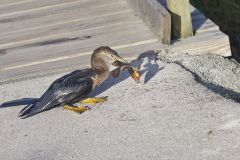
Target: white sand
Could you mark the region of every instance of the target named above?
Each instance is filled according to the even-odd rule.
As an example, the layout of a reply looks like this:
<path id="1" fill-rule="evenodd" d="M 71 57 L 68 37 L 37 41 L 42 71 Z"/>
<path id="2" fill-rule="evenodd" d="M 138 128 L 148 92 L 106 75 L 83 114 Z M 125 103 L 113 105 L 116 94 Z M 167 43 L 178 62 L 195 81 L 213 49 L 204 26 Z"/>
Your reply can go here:
<path id="1" fill-rule="evenodd" d="M 37 159 L 45 160 L 49 159 L 66 160 L 74 159 L 79 160 L 113 160 L 117 159 L 126 160 L 157 160 L 161 159 L 182 160 L 201 160 L 205 159 L 218 160 L 238 160 L 240 156 L 240 127 L 239 123 L 240 111 L 240 105 L 217 94 L 203 85 L 197 82 L 192 74 L 176 64 L 166 64 L 160 61 L 156 64 L 152 61 L 145 60 L 142 66 L 142 70 L 146 72 L 142 75 L 142 83 L 137 84 L 124 73 L 117 79 L 109 78 L 94 94 L 101 93 L 99 96 L 109 96 L 108 102 L 96 105 L 93 110 L 79 114 L 59 108 L 54 109 L 23 120 L 17 117 L 18 112 L 24 106 L 19 106 L 0 109 L 0 155 L 0 159 L 11 160 L 16 160 Z M 61 75 L 57 75 L 13 83 L 0 86 L 0 103 L 16 99 L 25 98 L 33 98 L 38 97 L 46 90 L 50 83 Z"/>

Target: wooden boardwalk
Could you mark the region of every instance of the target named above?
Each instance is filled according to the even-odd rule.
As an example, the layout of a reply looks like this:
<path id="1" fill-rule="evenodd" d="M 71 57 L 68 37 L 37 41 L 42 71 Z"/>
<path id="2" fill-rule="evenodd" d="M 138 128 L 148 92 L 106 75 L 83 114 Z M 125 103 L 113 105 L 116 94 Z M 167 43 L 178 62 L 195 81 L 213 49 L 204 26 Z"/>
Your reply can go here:
<path id="1" fill-rule="evenodd" d="M 219 30 L 219 27 L 209 19 L 208 19 L 198 10 L 194 7 L 190 5 L 191 15 L 194 34 L 194 36 L 180 41 L 176 41 L 172 43 L 173 44 L 167 47 L 170 52 L 180 52 L 193 54 L 206 53 L 211 53 L 218 54 L 224 56 L 231 56 L 231 51 L 228 36 Z M 167 8 L 167 0 L 159 0 L 160 3 L 166 8 Z"/>
<path id="2" fill-rule="evenodd" d="M 161 47 L 161 44 L 151 32 L 141 19 L 137 16 L 125 0 L 118 1 L 114 0 L 41 0 L 0 0 L 0 82 L 2 82 L 32 76 L 43 75 L 62 71 L 75 69 L 80 67 L 89 66 L 89 59 L 93 50 L 99 46 L 107 45 L 117 50 L 124 57 L 132 57 L 142 52 Z"/>
<path id="3" fill-rule="evenodd" d="M 90 65 L 90 56 L 93 50 L 100 46 L 107 45 L 115 49 L 124 57 L 134 57 L 144 52 L 151 50 L 160 49 L 163 47 L 161 43 L 129 5 L 126 0 L 117 1 L 113 0 L 40 0 L 0 0 L 0 83 L 9 81 L 50 74 L 82 68 Z M 179 52 L 195 54 L 200 53 L 212 53 L 227 56 L 231 55 L 228 37 L 220 31 L 218 27 L 211 21 L 202 15 L 198 10 L 191 6 L 191 13 L 193 25 L 193 30 L 196 32 L 194 36 L 184 40 L 172 42 L 172 45 L 165 47 L 171 52 Z M 161 0 L 162 5 L 166 7 L 166 0 Z"/>

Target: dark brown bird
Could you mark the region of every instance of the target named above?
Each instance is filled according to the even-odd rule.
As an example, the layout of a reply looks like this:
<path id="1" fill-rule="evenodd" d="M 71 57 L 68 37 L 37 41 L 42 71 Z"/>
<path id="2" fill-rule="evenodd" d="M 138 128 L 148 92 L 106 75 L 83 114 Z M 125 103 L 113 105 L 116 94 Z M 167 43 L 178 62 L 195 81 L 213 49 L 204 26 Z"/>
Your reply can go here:
<path id="1" fill-rule="evenodd" d="M 27 106 L 20 111 L 19 117 L 26 118 L 47 110 L 57 107 L 62 106 L 67 109 L 75 111 L 82 112 L 88 109 L 86 106 L 81 106 L 79 107 L 73 105 L 78 102 L 89 103 L 96 103 L 106 101 L 107 97 L 95 98 L 88 98 L 89 94 L 94 90 L 96 86 L 100 84 L 105 80 L 106 80 L 109 74 L 109 69 L 110 65 L 109 61 L 109 57 L 115 61 L 118 61 L 126 63 L 126 61 L 119 56 L 116 51 L 113 50 L 109 47 L 100 47 L 93 51 L 91 58 L 91 68 L 87 68 L 82 70 L 77 70 L 58 79 L 53 82 L 45 93 L 40 97 L 38 101 L 33 104 Z"/>

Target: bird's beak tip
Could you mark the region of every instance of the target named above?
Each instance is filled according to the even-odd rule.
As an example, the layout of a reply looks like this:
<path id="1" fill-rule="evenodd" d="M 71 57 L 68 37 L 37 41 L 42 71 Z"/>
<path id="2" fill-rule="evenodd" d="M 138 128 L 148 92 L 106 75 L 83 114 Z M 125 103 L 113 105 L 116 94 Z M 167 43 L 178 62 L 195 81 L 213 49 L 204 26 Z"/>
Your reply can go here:
<path id="1" fill-rule="evenodd" d="M 133 79 L 134 79 L 136 83 L 140 83 L 140 78 L 136 77 L 133 77 Z"/>

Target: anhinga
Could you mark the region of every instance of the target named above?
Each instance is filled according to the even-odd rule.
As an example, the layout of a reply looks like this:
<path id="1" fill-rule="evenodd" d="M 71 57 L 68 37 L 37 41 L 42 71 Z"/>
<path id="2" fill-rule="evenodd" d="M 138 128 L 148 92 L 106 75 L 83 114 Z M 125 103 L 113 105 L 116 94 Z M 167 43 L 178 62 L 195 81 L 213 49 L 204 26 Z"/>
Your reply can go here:
<path id="1" fill-rule="evenodd" d="M 19 117 L 26 118 L 47 110 L 60 106 L 64 106 L 64 108 L 69 109 L 74 111 L 83 112 L 89 108 L 85 106 L 74 106 L 74 104 L 78 102 L 87 103 L 95 103 L 107 101 L 106 100 L 107 97 L 95 98 L 88 98 L 89 94 L 94 90 L 96 86 L 100 84 L 107 79 L 109 72 L 109 57 L 115 61 L 121 62 L 126 64 L 126 61 L 119 56 L 117 52 L 108 47 L 100 47 L 93 51 L 91 58 L 91 68 L 87 68 L 82 70 L 77 70 L 58 79 L 53 82 L 45 93 L 40 97 L 38 101 L 33 104 L 27 106 L 20 111 Z M 132 76 L 135 80 L 139 80 L 140 76 L 141 75 L 137 74 Z"/>

